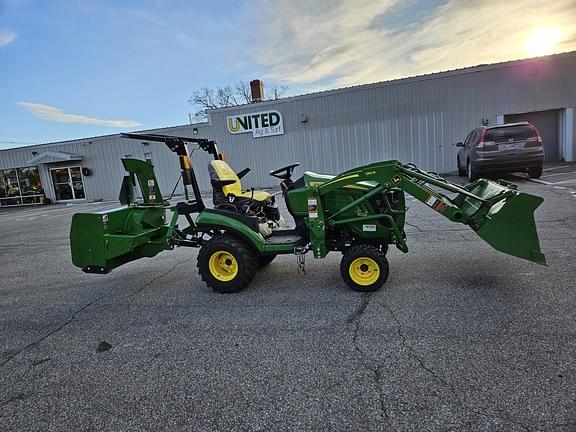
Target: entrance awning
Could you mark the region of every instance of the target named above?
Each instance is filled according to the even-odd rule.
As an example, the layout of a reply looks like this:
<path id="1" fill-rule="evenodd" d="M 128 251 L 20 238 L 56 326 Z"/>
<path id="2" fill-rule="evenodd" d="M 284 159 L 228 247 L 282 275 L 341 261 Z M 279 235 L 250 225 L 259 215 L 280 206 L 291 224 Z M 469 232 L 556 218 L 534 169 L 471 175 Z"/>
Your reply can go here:
<path id="1" fill-rule="evenodd" d="M 68 161 L 79 161 L 83 159 L 82 155 L 75 154 L 64 152 L 48 151 L 39 155 L 27 161 L 27 164 L 34 165 L 50 163 Z"/>

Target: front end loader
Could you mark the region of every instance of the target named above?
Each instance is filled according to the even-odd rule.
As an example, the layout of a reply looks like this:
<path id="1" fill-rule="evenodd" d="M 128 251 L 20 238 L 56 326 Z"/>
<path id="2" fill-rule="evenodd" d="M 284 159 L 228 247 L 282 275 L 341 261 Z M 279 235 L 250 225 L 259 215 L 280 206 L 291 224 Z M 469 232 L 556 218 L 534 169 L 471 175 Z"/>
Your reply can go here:
<path id="1" fill-rule="evenodd" d="M 289 227 L 278 211 L 274 196 L 264 191 L 244 190 L 240 182 L 250 169 L 235 173 L 225 162 L 213 140 L 150 134 L 122 134 L 127 138 L 163 142 L 179 156 L 185 200 L 172 204 L 163 198 L 151 164 L 135 159 L 122 159 L 126 173 L 120 195 L 121 208 L 97 213 L 78 213 L 73 216 L 70 237 L 73 264 L 88 273 L 106 273 L 123 264 L 181 246 L 200 248 L 197 260 L 198 271 L 203 281 L 217 292 L 230 293 L 239 291 L 249 284 L 257 270 L 271 262 L 279 254 L 296 254 L 302 264 L 306 253 L 311 252 L 315 258 L 322 258 L 332 251 L 343 253 L 340 268 L 343 279 L 352 289 L 365 292 L 378 290 L 386 281 L 390 269 L 385 255 L 392 244 L 404 253 L 409 251 L 404 229 L 406 214 L 405 194 L 409 194 L 452 222 L 467 225 L 490 245 L 501 252 L 541 264 L 547 263 L 540 249 L 533 213 L 542 202 L 542 198 L 518 191 L 517 186 L 509 182 L 480 179 L 466 186 L 457 185 L 413 165 L 391 160 L 373 163 L 349 170 L 335 176 L 306 172 L 303 177 L 293 181 L 292 175 L 297 163 L 271 171 L 280 181 L 281 192 L 294 223 Z M 214 208 L 206 208 L 202 199 L 188 148 L 191 143 L 213 156 L 209 168 L 213 192 Z M 136 185 L 142 198 L 136 200 Z M 179 226 L 184 219 L 186 227 Z"/>

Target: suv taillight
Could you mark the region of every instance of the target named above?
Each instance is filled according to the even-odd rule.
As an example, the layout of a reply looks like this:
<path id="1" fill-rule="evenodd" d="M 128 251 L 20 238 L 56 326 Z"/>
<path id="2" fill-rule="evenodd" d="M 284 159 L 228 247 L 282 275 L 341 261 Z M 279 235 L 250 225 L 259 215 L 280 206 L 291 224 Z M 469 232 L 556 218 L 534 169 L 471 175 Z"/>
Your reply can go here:
<path id="1" fill-rule="evenodd" d="M 483 148 L 484 146 L 484 141 L 486 133 L 487 128 L 483 128 L 483 130 L 479 140 L 475 147 L 478 148 Z"/>
<path id="2" fill-rule="evenodd" d="M 542 144 L 542 138 L 539 131 L 535 125 L 529 124 L 529 127 L 536 133 L 537 137 L 537 143 L 540 147 Z"/>

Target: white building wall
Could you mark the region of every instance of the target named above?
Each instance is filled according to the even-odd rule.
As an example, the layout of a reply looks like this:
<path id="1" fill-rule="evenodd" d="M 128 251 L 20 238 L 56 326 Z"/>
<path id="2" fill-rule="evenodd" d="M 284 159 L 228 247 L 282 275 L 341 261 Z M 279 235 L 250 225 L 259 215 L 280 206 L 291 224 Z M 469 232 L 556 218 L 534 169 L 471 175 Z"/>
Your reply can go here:
<path id="1" fill-rule="evenodd" d="M 575 161 L 576 153 L 576 108 L 571 107 L 564 110 L 561 116 L 561 146 L 563 159 L 568 162 L 571 161 Z"/>

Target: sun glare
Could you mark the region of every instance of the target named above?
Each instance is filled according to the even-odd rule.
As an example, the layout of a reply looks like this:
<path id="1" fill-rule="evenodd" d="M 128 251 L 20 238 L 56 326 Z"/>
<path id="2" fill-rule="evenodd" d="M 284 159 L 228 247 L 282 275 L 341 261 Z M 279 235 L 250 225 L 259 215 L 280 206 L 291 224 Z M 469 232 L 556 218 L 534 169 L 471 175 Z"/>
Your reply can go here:
<path id="1" fill-rule="evenodd" d="M 528 54 L 535 56 L 540 56 L 553 53 L 557 44 L 563 39 L 564 35 L 563 29 L 559 27 L 543 27 L 535 30 L 531 34 L 525 41 L 523 47 Z"/>

